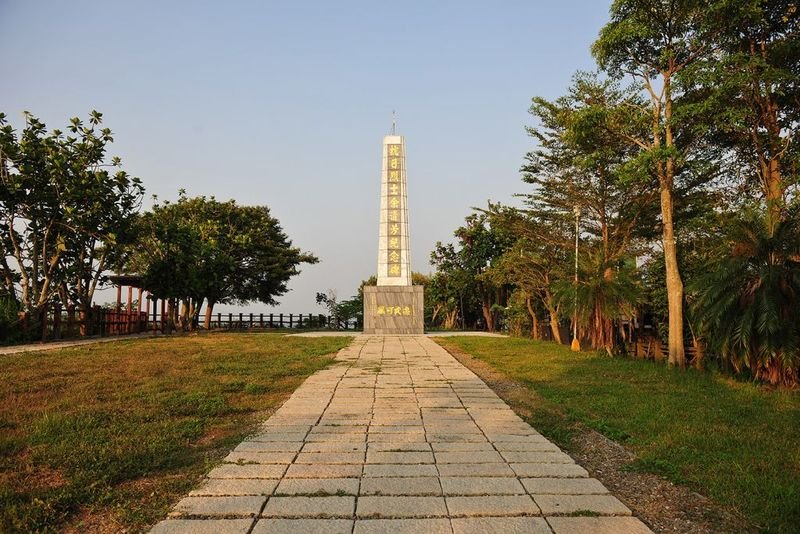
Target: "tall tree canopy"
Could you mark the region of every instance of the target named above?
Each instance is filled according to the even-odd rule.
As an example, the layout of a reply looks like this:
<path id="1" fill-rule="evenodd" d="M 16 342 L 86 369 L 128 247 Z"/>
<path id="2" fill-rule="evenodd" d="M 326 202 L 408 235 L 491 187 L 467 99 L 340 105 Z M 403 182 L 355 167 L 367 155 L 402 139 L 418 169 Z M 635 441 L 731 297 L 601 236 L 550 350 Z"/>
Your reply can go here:
<path id="1" fill-rule="evenodd" d="M 617 76 L 630 75 L 637 86 L 649 96 L 650 126 L 646 135 L 620 130 L 618 134 L 640 150 L 640 159 L 657 180 L 660 198 L 662 237 L 669 312 L 669 361 L 671 365 L 685 366 L 685 357 L 683 331 L 684 284 L 680 273 L 674 215 L 674 191 L 677 179 L 681 178 L 684 164 L 691 156 L 691 148 L 685 137 L 690 128 L 684 123 L 678 121 L 674 107 L 679 94 L 676 83 L 678 75 L 699 58 L 712 53 L 722 15 L 716 4 L 698 0 L 615 0 L 610 11 L 611 20 L 601 30 L 600 35 L 592 50 L 601 67 Z"/>
<path id="2" fill-rule="evenodd" d="M 107 158 L 107 147 L 114 140 L 111 131 L 102 126 L 102 114 L 92 111 L 87 124 L 77 118 L 72 118 L 66 132 L 56 129 L 48 132 L 44 123 L 27 112 L 25 127 L 18 133 L 7 122 L 4 114 L 0 114 L 0 242 L 3 247 L 1 270 L 4 291 L 18 301 L 23 310 L 41 313 L 57 297 L 65 304 L 76 304 L 88 310 L 95 292 L 107 270 L 124 260 L 125 245 L 133 241 L 132 223 L 144 192 L 140 180 L 121 170 L 119 158 Z"/>
<path id="3" fill-rule="evenodd" d="M 319 260 L 313 255 L 296 248 L 266 206 L 239 206 L 232 200 L 221 202 L 212 197 L 187 198 L 182 192 L 177 202 L 158 202 L 150 212 L 143 214 L 139 222 L 140 238 L 127 269 L 143 273 L 145 286 L 157 297 L 182 303 L 181 314 L 175 318 L 190 328 L 196 321 L 201 307 L 206 302 L 206 327 L 208 327 L 214 306 L 220 303 L 245 303 L 258 301 L 270 305 L 276 304 L 276 298 L 286 293 L 289 279 L 300 272 L 298 267 L 304 263 L 315 263 Z"/>

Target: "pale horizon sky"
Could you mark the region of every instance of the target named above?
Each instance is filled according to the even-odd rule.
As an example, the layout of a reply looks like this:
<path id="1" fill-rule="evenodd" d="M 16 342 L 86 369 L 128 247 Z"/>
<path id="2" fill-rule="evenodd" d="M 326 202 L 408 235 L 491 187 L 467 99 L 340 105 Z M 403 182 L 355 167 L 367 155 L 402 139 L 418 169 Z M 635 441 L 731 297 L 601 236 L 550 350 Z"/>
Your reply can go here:
<path id="1" fill-rule="evenodd" d="M 116 137 L 109 153 L 122 157 L 125 170 L 143 179 L 148 198 L 176 199 L 178 191 L 270 207 L 296 246 L 316 254 L 322 260 L 295 277 L 277 309 L 285 313 L 323 313 L 314 300 L 316 292 L 334 289 L 342 299 L 355 295 L 360 281 L 376 273 L 381 142 L 390 129 L 392 109 L 397 111 L 397 133 L 406 136 L 412 268 L 429 274 L 429 255 L 436 241 L 448 241 L 473 206 L 485 206 L 488 200 L 514 202 L 512 195 L 527 190 L 518 173 L 525 154 L 534 146 L 524 129 L 533 122 L 528 112 L 532 96 L 554 98 L 564 93 L 575 70 L 595 68 L 589 48 L 608 16 L 609 1 L 406 2 L 399 4 L 368 2 L 133 2 L 0 0 L 0 68 L 5 82 L 0 87 L 0 108 L 17 128 L 23 124 L 22 111 L 31 111 L 51 128 L 65 128 L 68 118 L 99 110 Z M 261 304 L 251 304 L 245 311 L 273 311 Z M 96 300 L 113 300 L 111 292 Z"/>

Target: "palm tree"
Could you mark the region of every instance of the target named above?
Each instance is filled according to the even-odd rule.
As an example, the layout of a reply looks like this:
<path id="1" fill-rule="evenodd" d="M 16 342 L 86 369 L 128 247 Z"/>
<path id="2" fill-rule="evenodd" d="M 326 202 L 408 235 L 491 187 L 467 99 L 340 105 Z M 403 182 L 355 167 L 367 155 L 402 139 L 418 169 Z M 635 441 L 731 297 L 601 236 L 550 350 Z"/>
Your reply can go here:
<path id="1" fill-rule="evenodd" d="M 702 333 L 709 347 L 738 373 L 748 368 L 756 380 L 767 381 L 772 384 L 797 385 L 800 368 L 800 315 L 797 311 L 800 300 L 800 227 L 796 213 L 787 213 L 771 233 L 764 211 L 747 213 L 732 223 L 722 259 L 709 267 L 709 271 L 690 286 L 695 298 L 693 306 Z"/>
<path id="2" fill-rule="evenodd" d="M 596 350 L 604 349 L 611 355 L 615 352 L 614 328 L 616 322 L 633 317 L 633 309 L 639 298 L 639 283 L 632 264 L 621 260 L 610 261 L 604 259 L 602 248 L 595 246 L 579 258 L 580 264 L 580 274 L 577 286 L 570 280 L 562 280 L 554 284 L 554 291 L 558 303 L 566 309 L 565 313 L 577 315 L 579 328 L 588 334 L 592 348 Z M 574 312 L 577 304 L 577 314 Z"/>

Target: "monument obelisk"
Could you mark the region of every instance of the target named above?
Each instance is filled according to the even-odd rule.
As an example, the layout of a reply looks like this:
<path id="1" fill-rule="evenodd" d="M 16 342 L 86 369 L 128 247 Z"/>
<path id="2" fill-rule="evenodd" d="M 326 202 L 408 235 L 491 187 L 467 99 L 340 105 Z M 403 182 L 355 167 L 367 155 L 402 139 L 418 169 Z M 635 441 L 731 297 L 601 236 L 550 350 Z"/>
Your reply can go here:
<path id="1" fill-rule="evenodd" d="M 404 137 L 395 134 L 393 123 L 392 134 L 384 137 L 381 182 L 377 286 L 364 286 L 364 333 L 381 335 L 422 334 L 424 330 L 423 308 L 424 304 L 423 286 L 412 286 L 407 196 L 406 155 Z"/>

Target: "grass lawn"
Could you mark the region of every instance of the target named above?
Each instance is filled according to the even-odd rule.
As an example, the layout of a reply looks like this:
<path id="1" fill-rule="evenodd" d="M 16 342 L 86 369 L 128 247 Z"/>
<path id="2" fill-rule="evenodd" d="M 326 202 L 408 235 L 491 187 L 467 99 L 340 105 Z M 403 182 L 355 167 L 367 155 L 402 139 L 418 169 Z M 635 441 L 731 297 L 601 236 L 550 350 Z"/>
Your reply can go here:
<path id="1" fill-rule="evenodd" d="M 346 345 L 350 338 L 291 338 L 276 334 L 242 334 L 228 333 L 112 342 L 52 351 L 1 356 L 0 377 L 0 532 L 60 531 L 141 531 L 164 516 L 174 501 L 191 489 L 208 469 L 257 425 L 264 413 L 284 400 L 307 376 L 333 362 L 329 355 Z"/>
<path id="2" fill-rule="evenodd" d="M 578 421 L 627 446 L 637 453 L 638 459 L 631 468 L 656 473 L 683 484 L 745 514 L 760 528 L 772 532 L 800 532 L 800 391 L 776 391 L 706 372 L 672 370 L 663 365 L 590 353 L 572 353 L 569 348 L 551 343 L 520 339 L 457 337 L 436 340 L 444 346 L 453 345 L 534 391 L 543 401 L 530 422 L 539 430 L 568 450 L 574 422 Z"/>

